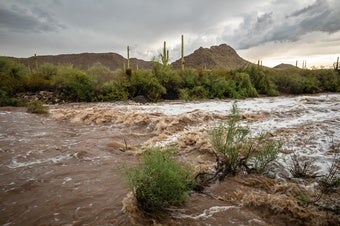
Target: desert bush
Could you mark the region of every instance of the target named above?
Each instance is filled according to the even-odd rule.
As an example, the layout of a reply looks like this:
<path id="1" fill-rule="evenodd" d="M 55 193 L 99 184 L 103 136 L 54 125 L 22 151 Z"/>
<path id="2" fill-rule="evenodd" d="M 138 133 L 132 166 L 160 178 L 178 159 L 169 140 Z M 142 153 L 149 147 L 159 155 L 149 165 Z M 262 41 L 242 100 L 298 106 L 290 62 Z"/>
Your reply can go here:
<path id="1" fill-rule="evenodd" d="M 208 90 L 204 89 L 206 88 L 202 86 L 195 86 L 195 87 L 191 89 L 189 93 L 193 100 L 202 99 L 208 98 L 209 93 Z"/>
<path id="2" fill-rule="evenodd" d="M 72 99 L 73 99 L 77 101 L 91 101 L 94 95 L 94 92 L 92 80 L 84 73 L 79 72 L 72 75 L 69 82 L 69 85 L 71 93 L 70 92 Z"/>
<path id="3" fill-rule="evenodd" d="M 87 73 L 90 78 L 93 82 L 94 88 L 97 93 L 99 93 L 105 84 L 111 81 L 115 78 L 115 74 L 107 67 L 98 62 L 94 64 L 87 70 Z"/>
<path id="4" fill-rule="evenodd" d="M 9 97 L 6 92 L 7 91 L 5 91 L 0 88 L 0 107 L 5 106 L 18 106 L 20 105 L 18 100 L 15 98 Z"/>
<path id="5" fill-rule="evenodd" d="M 230 87 L 233 89 L 229 90 L 231 97 L 236 98 L 237 98 L 257 97 L 259 95 L 258 94 L 255 88 L 252 84 L 249 75 L 246 73 L 241 72 L 236 72 L 233 76 L 232 74 L 231 80 L 229 80 Z"/>
<path id="6" fill-rule="evenodd" d="M 42 114 L 47 114 L 48 112 L 48 107 L 43 105 L 43 103 L 41 101 L 37 100 L 33 100 L 33 101 L 28 102 L 27 107 L 27 112 L 31 113 Z"/>
<path id="7" fill-rule="evenodd" d="M 217 74 L 211 74 L 209 81 L 209 97 L 212 98 L 222 98 L 229 97 L 229 84 L 225 76 Z"/>
<path id="8" fill-rule="evenodd" d="M 51 81 L 45 78 L 45 77 L 35 73 L 29 76 L 26 82 L 26 90 L 34 92 L 44 90 L 50 90 L 51 88 Z"/>
<path id="9" fill-rule="evenodd" d="M 302 81 L 302 77 L 301 75 L 296 73 L 294 74 L 288 74 L 282 73 L 284 74 L 280 74 L 274 77 L 274 81 L 276 85 L 278 90 L 282 93 L 289 94 L 302 94 L 303 92 L 303 88 L 304 86 Z"/>
<path id="10" fill-rule="evenodd" d="M 195 86 L 195 87 L 191 89 L 187 88 L 181 89 L 179 91 L 179 98 L 185 100 L 189 101 L 194 100 L 204 99 L 209 97 L 209 91 L 207 90 L 202 86 Z"/>
<path id="11" fill-rule="evenodd" d="M 267 134 L 261 134 L 257 139 L 255 144 L 257 144 L 252 148 L 256 148 L 255 149 L 252 160 L 252 167 L 256 173 L 262 174 L 266 174 L 270 170 L 269 165 L 269 164 L 277 159 L 279 151 L 281 150 L 283 143 L 280 139 L 279 141 L 275 140 L 269 139 Z"/>
<path id="12" fill-rule="evenodd" d="M 302 77 L 303 93 L 305 93 L 312 94 L 321 92 L 320 83 L 316 76 L 313 76 L 310 75 Z"/>
<path id="13" fill-rule="evenodd" d="M 155 62 L 153 65 L 153 72 L 156 77 L 161 85 L 166 88 L 166 92 L 162 97 L 166 99 L 178 99 L 179 95 L 179 90 L 181 87 L 183 83 L 182 77 L 174 70 L 172 70 L 171 65 L 163 65 L 159 63 Z"/>
<path id="14" fill-rule="evenodd" d="M 221 177 L 223 178 L 229 174 L 235 175 L 239 171 L 242 166 L 243 168 L 247 159 L 243 157 L 249 154 L 244 152 L 247 151 L 248 141 L 247 143 L 246 137 L 249 133 L 249 130 L 247 128 L 243 128 L 237 125 L 237 121 L 240 117 L 237 109 L 236 102 L 234 102 L 231 114 L 226 125 L 222 123 L 212 129 L 210 133 L 210 139 L 217 156 L 219 169 L 222 173 Z"/>
<path id="15" fill-rule="evenodd" d="M 319 82 L 320 89 L 325 92 L 339 92 L 340 90 L 340 74 L 333 70 L 316 70 L 311 72 L 318 78 Z"/>
<path id="16" fill-rule="evenodd" d="M 8 58 L 4 57 L 0 57 L 0 89 L 6 91 L 7 95 L 12 96 L 16 93 L 24 91 L 26 81 L 28 73 L 28 71 L 27 67 Z"/>
<path id="17" fill-rule="evenodd" d="M 336 191 L 340 186 L 340 179 L 339 175 L 340 167 L 340 155 L 335 153 L 331 167 L 329 169 L 327 174 L 321 178 L 319 182 L 319 186 L 321 194 L 329 193 L 333 191 Z"/>
<path id="18" fill-rule="evenodd" d="M 264 69 L 261 67 L 252 66 L 239 70 L 245 72 L 250 75 L 249 76 L 253 85 L 259 94 L 262 94 L 270 96 L 275 96 L 279 95 L 278 91 L 277 91 L 275 86 L 268 73 L 265 73 Z"/>
<path id="19" fill-rule="evenodd" d="M 182 204 L 188 196 L 188 193 L 194 188 L 194 177 L 192 169 L 180 163 L 173 158 L 170 151 L 157 148 L 155 149 L 150 149 L 143 154 L 143 160 L 137 167 L 127 171 L 127 177 L 131 188 L 136 198 L 139 207 L 143 210 L 150 213 L 163 209 L 171 205 L 175 205 Z"/>
<path id="20" fill-rule="evenodd" d="M 183 87 L 190 89 L 194 88 L 196 86 L 201 84 L 200 82 L 199 75 L 198 71 L 193 69 L 185 69 L 181 74 L 183 81 Z"/>
<path id="21" fill-rule="evenodd" d="M 47 80 L 51 80 L 53 76 L 55 76 L 57 74 L 57 70 L 58 70 L 57 66 L 54 65 L 50 63 L 45 63 L 41 65 L 40 65 L 38 69 L 38 74 L 43 77 L 43 78 Z"/>
<path id="22" fill-rule="evenodd" d="M 222 179 L 228 175 L 235 175 L 241 171 L 260 173 L 266 173 L 268 170 L 269 164 L 277 158 L 278 153 L 282 146 L 282 141 L 269 140 L 265 134 L 256 139 L 249 138 L 249 129 L 244 127 L 240 127 L 237 123 L 240 117 L 238 113 L 236 101 L 234 103 L 227 124 L 222 123 L 215 127 L 210 132 L 210 141 L 215 152 L 217 161 L 216 172 L 213 178 L 217 178 Z"/>
<path id="23" fill-rule="evenodd" d="M 67 66 L 59 66 L 57 73 L 52 79 L 51 83 L 55 90 L 59 92 L 64 96 L 66 100 L 75 101 L 91 101 L 94 97 L 94 87 L 93 82 L 89 76 L 83 71 L 79 69 L 75 68 L 71 65 Z"/>
<path id="24" fill-rule="evenodd" d="M 294 178 L 314 178 L 318 175 L 315 173 L 314 174 L 313 166 L 314 168 L 313 163 L 316 161 L 312 159 L 304 159 L 300 157 L 294 152 L 291 156 L 291 160 L 292 162 L 289 170 Z"/>
<path id="25" fill-rule="evenodd" d="M 180 89 L 179 92 L 179 98 L 186 101 L 190 101 L 193 100 L 190 94 L 190 90 L 187 88 L 182 88 L 184 89 Z"/>
<path id="26" fill-rule="evenodd" d="M 131 83 L 130 92 L 131 92 L 131 96 L 136 96 L 141 95 L 146 96 L 149 100 L 153 101 L 157 101 L 166 93 L 166 89 L 162 86 L 154 75 L 151 71 L 146 71 L 141 70 L 137 71 L 132 75 L 130 83 Z"/>
<path id="27" fill-rule="evenodd" d="M 104 84 L 102 88 L 102 93 L 99 98 L 100 100 L 107 101 L 113 100 L 118 101 L 124 101 L 128 99 L 129 97 L 129 91 L 128 93 L 129 84 L 125 77 L 118 77 L 113 80 Z"/>

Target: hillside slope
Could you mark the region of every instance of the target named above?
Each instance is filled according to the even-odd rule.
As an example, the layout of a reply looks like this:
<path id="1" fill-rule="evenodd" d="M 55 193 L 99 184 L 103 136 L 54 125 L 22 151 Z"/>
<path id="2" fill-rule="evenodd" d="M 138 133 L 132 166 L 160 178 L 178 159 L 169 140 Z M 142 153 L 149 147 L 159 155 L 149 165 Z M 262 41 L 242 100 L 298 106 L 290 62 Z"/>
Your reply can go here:
<path id="1" fill-rule="evenodd" d="M 120 55 L 116 53 L 83 53 L 79 54 L 69 54 L 55 55 L 37 56 L 37 63 L 40 65 L 44 63 L 49 63 L 58 65 L 61 64 L 71 64 L 82 69 L 87 69 L 94 64 L 98 62 L 112 70 L 123 69 L 124 65 L 127 65 L 127 59 Z M 132 69 L 136 69 L 138 64 L 138 68 L 143 69 L 149 69 L 152 67 L 152 63 L 147 61 L 141 60 L 132 57 L 130 65 Z M 30 67 L 34 67 L 35 61 L 35 57 L 31 57 L 27 58 L 18 58 L 17 60 L 24 64 Z"/>
<path id="2" fill-rule="evenodd" d="M 41 56 L 25 58 L 12 58 L 32 68 L 35 67 L 35 60 L 40 65 L 45 63 L 49 63 L 57 65 L 62 64 L 71 64 L 82 69 L 86 70 L 94 64 L 98 62 L 112 70 L 123 69 L 125 64 L 127 67 L 127 59 L 116 53 L 82 53 L 78 54 L 72 54 L 50 55 Z M 240 57 L 234 49 L 226 44 L 222 44 L 218 46 L 212 46 L 209 48 L 200 48 L 196 50 L 191 54 L 185 57 L 185 68 L 206 69 L 217 69 L 215 68 L 223 69 L 227 68 L 231 69 L 253 64 Z M 132 58 L 130 61 L 130 65 L 132 69 L 136 69 L 138 64 L 138 69 L 152 69 L 152 61 L 145 61 L 140 59 Z M 180 59 L 172 63 L 173 68 L 178 69 L 180 68 Z"/>
<path id="3" fill-rule="evenodd" d="M 253 64 L 249 62 L 240 57 L 235 50 L 231 47 L 225 44 L 222 44 L 218 46 L 212 46 L 209 48 L 205 48 L 201 47 L 193 52 L 193 53 L 189 55 L 184 57 L 185 61 L 185 67 L 188 68 L 204 69 L 225 68 L 235 68 L 245 66 Z M 180 68 L 180 59 L 172 64 L 174 68 Z"/>

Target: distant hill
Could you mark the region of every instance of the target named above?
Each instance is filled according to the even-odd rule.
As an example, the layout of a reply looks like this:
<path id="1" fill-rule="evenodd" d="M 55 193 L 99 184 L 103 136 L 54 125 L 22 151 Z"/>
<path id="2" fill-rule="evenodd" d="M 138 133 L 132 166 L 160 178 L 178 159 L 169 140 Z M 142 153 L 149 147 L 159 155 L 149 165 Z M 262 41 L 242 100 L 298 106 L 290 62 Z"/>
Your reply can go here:
<path id="1" fill-rule="evenodd" d="M 275 66 L 274 68 L 279 69 L 283 69 L 296 68 L 296 66 L 290 64 L 286 64 L 282 63 L 280 64 Z"/>
<path id="2" fill-rule="evenodd" d="M 218 46 L 213 46 L 209 48 L 203 48 L 201 47 L 193 52 L 193 53 L 189 55 L 184 57 L 185 63 L 185 67 L 188 68 L 204 69 L 204 68 L 208 69 L 221 68 L 235 68 L 243 66 L 251 65 L 253 64 L 249 62 L 240 57 L 233 48 L 225 44 L 222 44 Z M 181 61 L 180 59 L 171 64 L 175 68 L 180 69 Z"/>
<path id="3" fill-rule="evenodd" d="M 116 53 L 82 53 L 78 54 L 71 54 L 53 55 L 37 56 L 37 63 L 40 65 L 44 63 L 49 63 L 57 65 L 60 64 L 71 64 L 85 70 L 92 66 L 94 64 L 98 62 L 112 70 L 123 69 L 125 63 L 127 66 L 127 59 L 120 55 Z M 149 61 L 140 60 L 133 57 L 130 61 L 130 67 L 136 70 L 137 64 L 139 69 L 151 69 L 153 64 Z M 29 67 L 34 67 L 35 61 L 34 57 L 30 57 L 28 58 L 15 58 L 20 62 Z"/>
<path id="4" fill-rule="evenodd" d="M 235 68 L 252 64 L 239 56 L 233 48 L 225 44 L 221 44 L 221 45 L 208 48 L 200 48 L 196 50 L 191 54 L 185 57 L 185 68 L 207 69 L 224 68 Z M 51 55 L 37 56 L 36 58 L 38 65 L 49 63 L 57 65 L 62 64 L 71 64 L 82 69 L 86 70 L 94 64 L 98 62 L 112 70 L 123 69 L 125 63 L 127 67 L 127 59 L 116 53 L 82 53 L 78 54 L 71 54 Z M 138 64 L 139 69 L 152 69 L 152 62 L 133 58 L 130 61 L 130 65 L 132 69 L 136 69 Z M 32 68 L 35 66 L 35 57 L 26 58 L 12 58 Z M 171 64 L 176 69 L 180 69 L 180 59 Z"/>

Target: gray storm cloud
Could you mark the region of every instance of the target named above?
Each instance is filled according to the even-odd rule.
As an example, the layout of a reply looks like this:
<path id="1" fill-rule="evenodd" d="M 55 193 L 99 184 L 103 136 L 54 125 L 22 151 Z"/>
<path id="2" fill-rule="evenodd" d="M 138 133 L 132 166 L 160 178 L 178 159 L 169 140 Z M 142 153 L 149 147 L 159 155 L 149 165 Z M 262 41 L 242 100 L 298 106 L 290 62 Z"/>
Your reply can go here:
<path id="1" fill-rule="evenodd" d="M 7 8 L 0 8 L 0 22 L 2 29 L 6 29 L 17 32 L 41 32 L 56 31 L 64 27 L 63 25 L 57 23 L 49 14 L 42 10 L 37 8 L 33 8 L 32 10 L 22 9 L 16 6 L 14 6 L 9 9 Z"/>
<path id="2" fill-rule="evenodd" d="M 277 42 L 291 41 L 293 42 L 299 40 L 302 36 L 311 32 L 319 31 L 331 33 L 336 32 L 340 30 L 340 12 L 339 3 L 331 4 L 325 0 L 317 0 L 316 2 L 301 9 L 295 11 L 288 15 L 284 16 L 285 12 L 283 13 L 279 11 L 266 13 L 262 15 L 248 15 L 245 17 L 232 38 L 236 48 L 245 49 L 272 41 Z"/>
<path id="3" fill-rule="evenodd" d="M 206 0 L 167 1 L 163 0 L 126 0 L 122 1 L 102 0 L 12 0 L 10 1 L 0 1 L 0 55 L 25 56 L 30 56 L 34 54 L 50 54 L 92 52 L 116 52 L 124 55 L 126 50 L 126 44 L 134 47 L 131 53 L 134 57 L 142 58 L 148 60 L 158 55 L 164 40 L 168 40 L 168 46 L 173 54 L 171 58 L 176 61 L 179 53 L 180 35 L 185 34 L 185 53 L 189 54 L 200 46 L 205 47 L 225 43 L 238 50 L 256 48 L 275 42 L 278 47 L 284 42 L 298 42 L 304 39 L 306 35 L 317 32 L 321 32 L 320 41 L 323 47 L 329 42 L 325 38 L 325 34 L 336 34 L 329 43 L 333 45 L 339 40 L 340 22 L 340 0 L 261 0 L 257 1 L 247 0 L 215 0 L 210 2 Z M 319 54 L 324 50 L 319 48 Z"/>

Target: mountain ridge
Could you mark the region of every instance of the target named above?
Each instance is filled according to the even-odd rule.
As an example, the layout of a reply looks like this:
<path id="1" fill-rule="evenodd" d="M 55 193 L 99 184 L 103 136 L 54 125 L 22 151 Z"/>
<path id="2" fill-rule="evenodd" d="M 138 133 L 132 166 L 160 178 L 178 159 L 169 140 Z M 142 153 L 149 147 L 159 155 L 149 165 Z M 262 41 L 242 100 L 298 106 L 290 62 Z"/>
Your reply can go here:
<path id="1" fill-rule="evenodd" d="M 71 64 L 82 69 L 86 70 L 94 64 L 98 62 L 112 70 L 122 69 L 127 66 L 127 59 L 117 53 L 110 52 L 106 53 L 87 53 L 67 54 L 34 56 L 26 58 L 21 58 L 9 57 L 16 60 L 31 68 L 35 67 L 36 62 L 40 65 L 44 63 L 49 63 L 57 65 L 64 64 Z M 226 44 L 222 44 L 218 46 L 212 46 L 209 48 L 205 48 L 201 47 L 197 49 L 192 53 L 184 57 L 185 61 L 185 68 L 206 69 L 231 69 L 244 66 L 253 65 L 250 62 L 240 57 L 234 49 Z M 135 58 L 130 58 L 130 67 L 133 69 L 152 69 L 153 62 Z M 180 67 L 181 58 L 171 64 L 174 69 L 179 69 Z"/>
<path id="2" fill-rule="evenodd" d="M 253 65 L 250 62 L 240 57 L 237 53 L 233 48 L 226 44 L 222 44 L 218 46 L 212 46 L 209 48 L 205 48 L 201 47 L 196 50 L 192 53 L 184 57 L 185 63 L 185 67 L 199 69 L 214 69 L 218 68 L 223 69 L 228 68 L 226 69 L 231 69 L 244 66 Z M 181 60 L 179 59 L 172 64 L 174 68 L 180 68 L 180 64 Z"/>

